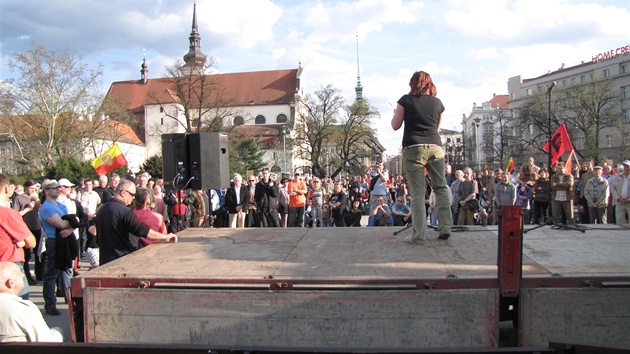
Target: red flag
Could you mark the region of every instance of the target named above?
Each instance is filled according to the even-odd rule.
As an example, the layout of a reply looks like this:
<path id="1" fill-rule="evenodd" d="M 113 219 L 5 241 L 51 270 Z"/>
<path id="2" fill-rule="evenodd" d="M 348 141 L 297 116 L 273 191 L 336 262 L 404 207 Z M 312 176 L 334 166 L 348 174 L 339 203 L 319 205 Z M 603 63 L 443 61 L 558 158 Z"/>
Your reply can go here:
<path id="1" fill-rule="evenodd" d="M 561 155 L 565 153 L 574 149 L 566 128 L 565 124 L 563 122 L 558 128 L 555 133 L 551 137 L 551 164 L 553 165 L 557 162 Z M 543 151 L 549 152 L 549 141 L 543 145 Z"/>

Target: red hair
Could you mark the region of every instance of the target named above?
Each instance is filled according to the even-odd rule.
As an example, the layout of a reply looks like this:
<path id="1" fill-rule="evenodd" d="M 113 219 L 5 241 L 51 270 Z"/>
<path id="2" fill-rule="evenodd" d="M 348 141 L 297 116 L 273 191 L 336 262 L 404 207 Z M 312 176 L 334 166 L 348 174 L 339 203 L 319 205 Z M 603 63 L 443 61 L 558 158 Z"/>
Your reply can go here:
<path id="1" fill-rule="evenodd" d="M 433 96 L 437 96 L 437 90 L 429 74 L 423 71 L 416 71 L 412 76 L 409 83 L 411 89 L 409 93 L 413 95 L 420 94 L 427 94 Z"/>

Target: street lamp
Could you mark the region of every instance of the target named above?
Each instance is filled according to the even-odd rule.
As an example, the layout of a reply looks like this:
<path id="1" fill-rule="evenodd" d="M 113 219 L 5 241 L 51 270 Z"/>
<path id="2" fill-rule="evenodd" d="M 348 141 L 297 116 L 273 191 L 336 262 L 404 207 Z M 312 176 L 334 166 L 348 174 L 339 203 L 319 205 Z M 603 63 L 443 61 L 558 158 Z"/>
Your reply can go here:
<path id="1" fill-rule="evenodd" d="M 481 170 L 481 161 L 480 157 L 479 138 L 479 130 L 481 119 L 482 118 L 476 117 L 474 120 L 476 128 L 475 141 L 477 158 L 478 162 L 478 174 Z"/>
<path id="2" fill-rule="evenodd" d="M 286 173 L 287 171 L 286 158 L 286 136 L 287 130 L 286 125 L 283 125 L 282 127 L 283 141 L 283 173 Z"/>
<path id="3" fill-rule="evenodd" d="M 552 149 L 552 145 L 551 138 L 552 140 L 551 123 L 551 102 L 552 94 L 551 92 L 557 82 L 553 81 L 549 86 L 547 91 L 548 99 L 548 146 L 547 144 L 548 150 L 548 164 L 549 180 L 548 184 L 549 196 L 549 200 L 551 203 L 552 190 L 552 186 L 551 179 L 552 171 L 551 166 L 552 158 L 551 153 Z M 547 223 L 551 222 L 551 207 L 548 207 L 548 218 Z"/>

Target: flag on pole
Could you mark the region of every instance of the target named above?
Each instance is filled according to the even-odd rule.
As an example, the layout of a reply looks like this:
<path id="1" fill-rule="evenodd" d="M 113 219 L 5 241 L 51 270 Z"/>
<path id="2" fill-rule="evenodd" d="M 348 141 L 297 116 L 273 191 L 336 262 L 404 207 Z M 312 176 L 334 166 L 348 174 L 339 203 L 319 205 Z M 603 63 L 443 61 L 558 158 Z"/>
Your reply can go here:
<path id="1" fill-rule="evenodd" d="M 566 171 L 569 174 L 573 173 L 572 172 L 572 160 L 574 156 L 574 150 L 571 150 L 568 157 L 567 161 L 565 165 Z"/>
<path id="2" fill-rule="evenodd" d="M 122 152 L 117 144 L 113 144 L 111 148 L 106 151 L 92 162 L 92 166 L 93 166 L 98 176 L 104 175 L 111 171 L 128 164 Z"/>
<path id="3" fill-rule="evenodd" d="M 511 156 L 508 162 L 508 164 L 506 168 L 506 172 L 510 172 L 514 167 L 514 162 L 512 157 Z"/>
<path id="4" fill-rule="evenodd" d="M 570 151 L 574 150 L 573 146 L 564 123 L 562 123 L 551 137 L 551 165 L 554 165 L 563 154 Z M 549 141 L 543 145 L 543 150 L 549 153 Z"/>

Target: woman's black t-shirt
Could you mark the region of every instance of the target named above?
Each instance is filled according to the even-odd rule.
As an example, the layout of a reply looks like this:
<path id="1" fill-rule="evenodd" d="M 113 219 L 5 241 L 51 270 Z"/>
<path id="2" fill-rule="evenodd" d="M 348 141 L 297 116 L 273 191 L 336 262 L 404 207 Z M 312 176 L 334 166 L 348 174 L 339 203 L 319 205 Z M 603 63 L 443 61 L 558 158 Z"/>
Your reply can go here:
<path id="1" fill-rule="evenodd" d="M 404 109 L 404 131 L 402 144 L 403 148 L 409 146 L 417 144 L 435 144 L 441 146 L 441 139 L 437 128 L 439 119 L 441 114 L 445 109 L 441 101 L 437 98 L 433 96 L 420 94 L 416 95 L 407 94 L 401 97 L 398 102 Z"/>

